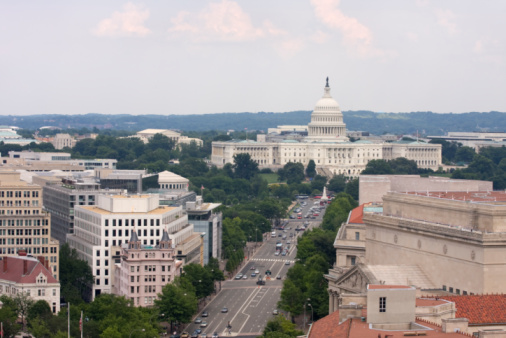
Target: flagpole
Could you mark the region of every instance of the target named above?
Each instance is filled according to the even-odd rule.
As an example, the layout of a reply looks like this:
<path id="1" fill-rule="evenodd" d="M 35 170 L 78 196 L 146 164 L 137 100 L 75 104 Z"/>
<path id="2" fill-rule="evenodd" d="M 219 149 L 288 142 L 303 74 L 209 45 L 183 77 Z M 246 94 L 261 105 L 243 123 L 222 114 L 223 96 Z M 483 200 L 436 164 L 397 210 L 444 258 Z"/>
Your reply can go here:
<path id="1" fill-rule="evenodd" d="M 0 330 L 1 338 L 5 337 L 4 336 L 3 327 L 3 322 L 0 322 Z"/>
<path id="2" fill-rule="evenodd" d="M 81 334 L 81 338 L 83 338 L 83 311 L 81 311 L 80 326 Z"/>
<path id="3" fill-rule="evenodd" d="M 68 304 L 68 338 L 70 338 L 70 301 Z"/>

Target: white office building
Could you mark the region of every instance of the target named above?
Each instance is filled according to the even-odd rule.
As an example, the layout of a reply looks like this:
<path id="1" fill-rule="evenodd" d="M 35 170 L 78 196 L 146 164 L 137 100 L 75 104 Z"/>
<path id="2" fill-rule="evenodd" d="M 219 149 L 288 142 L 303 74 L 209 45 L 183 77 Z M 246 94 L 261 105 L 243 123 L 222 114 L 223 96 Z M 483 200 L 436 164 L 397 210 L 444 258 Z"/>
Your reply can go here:
<path id="1" fill-rule="evenodd" d="M 188 222 L 188 218 L 181 207 L 159 206 L 159 195 L 99 195 L 97 204 L 92 206 L 75 206 L 75 214 L 74 233 L 68 235 L 67 241 L 71 247 L 76 249 L 82 258 L 86 260 L 91 267 L 95 278 L 95 283 L 93 287 L 93 298 L 102 293 L 111 293 L 113 282 L 113 258 L 112 247 L 119 247 L 130 239 L 132 230 L 136 230 L 139 239 L 144 246 L 156 246 L 161 238 L 164 228 L 168 233 L 171 239 L 172 246 L 176 251 L 177 257 L 187 262 L 198 260 L 200 251 L 201 242 L 200 233 L 194 233 L 194 226 Z"/>

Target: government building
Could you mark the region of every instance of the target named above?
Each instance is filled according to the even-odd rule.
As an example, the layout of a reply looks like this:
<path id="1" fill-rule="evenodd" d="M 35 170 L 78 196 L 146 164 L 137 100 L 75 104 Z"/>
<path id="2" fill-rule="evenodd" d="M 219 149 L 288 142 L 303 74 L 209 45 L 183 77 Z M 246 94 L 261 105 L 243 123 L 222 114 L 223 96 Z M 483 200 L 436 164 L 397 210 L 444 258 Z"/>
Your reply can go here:
<path id="1" fill-rule="evenodd" d="M 233 163 L 235 154 L 248 153 L 255 162 L 262 168 L 280 169 L 289 162 L 302 163 L 305 167 L 312 159 L 315 163 L 319 173 L 328 176 L 341 174 L 350 177 L 356 177 L 363 171 L 370 160 L 390 160 L 402 157 L 415 161 L 420 168 L 426 168 L 437 170 L 441 163 L 441 144 L 431 144 L 419 141 L 405 142 L 361 141 L 351 142 L 346 135 L 346 125 L 343 121 L 343 116 L 338 103 L 330 94 L 330 88 L 327 80 L 323 97 L 318 101 L 311 115 L 311 122 L 306 126 L 289 126 L 293 133 L 286 132 L 286 128 L 278 127 L 284 133 L 271 133 L 257 136 L 257 140 L 237 140 L 212 142 L 212 164 L 221 167 L 228 163 Z"/>

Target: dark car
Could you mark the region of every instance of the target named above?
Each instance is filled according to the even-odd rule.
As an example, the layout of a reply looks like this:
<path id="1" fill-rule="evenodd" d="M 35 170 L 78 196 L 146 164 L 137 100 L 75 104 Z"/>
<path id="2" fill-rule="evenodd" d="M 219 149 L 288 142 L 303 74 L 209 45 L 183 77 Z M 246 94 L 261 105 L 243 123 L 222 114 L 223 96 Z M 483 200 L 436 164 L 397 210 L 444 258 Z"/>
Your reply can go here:
<path id="1" fill-rule="evenodd" d="M 222 313 L 228 313 L 228 308 L 227 307 L 223 307 L 221 310 Z"/>
<path id="2" fill-rule="evenodd" d="M 212 336 L 212 338 L 219 338 L 219 336 L 217 332 L 214 332 Z"/>
<path id="3" fill-rule="evenodd" d="M 191 335 L 190 337 L 193 338 L 198 338 L 199 335 L 195 330 Z"/>

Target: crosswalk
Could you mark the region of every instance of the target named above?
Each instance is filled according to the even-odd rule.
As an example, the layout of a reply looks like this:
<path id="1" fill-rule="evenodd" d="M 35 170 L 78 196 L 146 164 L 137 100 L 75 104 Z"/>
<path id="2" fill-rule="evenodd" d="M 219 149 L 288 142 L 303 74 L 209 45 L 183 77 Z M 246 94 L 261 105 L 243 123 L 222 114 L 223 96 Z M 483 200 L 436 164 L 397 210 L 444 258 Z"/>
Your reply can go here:
<path id="1" fill-rule="evenodd" d="M 284 262 L 289 261 L 291 263 L 295 263 L 295 260 L 280 259 L 268 258 L 254 258 L 251 260 L 256 261 L 260 261 L 275 262 L 279 262 L 286 263 Z"/>

